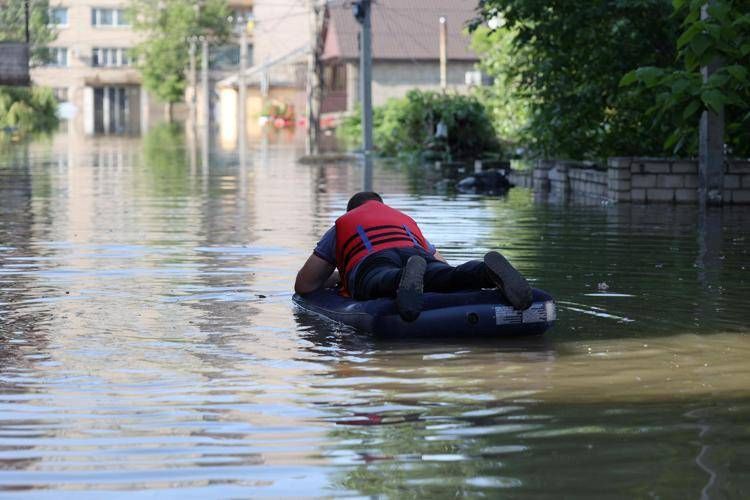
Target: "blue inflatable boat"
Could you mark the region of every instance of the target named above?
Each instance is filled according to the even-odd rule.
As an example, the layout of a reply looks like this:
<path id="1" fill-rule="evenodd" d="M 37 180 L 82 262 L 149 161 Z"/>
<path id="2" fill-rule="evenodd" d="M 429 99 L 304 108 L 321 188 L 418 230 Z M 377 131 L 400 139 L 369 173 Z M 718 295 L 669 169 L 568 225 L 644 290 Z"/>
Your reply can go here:
<path id="1" fill-rule="evenodd" d="M 324 289 L 303 296 L 295 294 L 292 299 L 298 308 L 379 336 L 417 338 L 415 337 L 466 336 L 501 337 L 542 334 L 551 327 L 556 319 L 556 308 L 554 300 L 547 292 L 533 288 L 533 305 L 525 311 L 515 310 L 498 291 L 493 289 L 446 293 L 425 293 L 423 311 L 415 322 L 405 322 L 399 317 L 394 299 L 385 298 L 363 301 L 358 301 L 339 295 L 335 289 Z"/>

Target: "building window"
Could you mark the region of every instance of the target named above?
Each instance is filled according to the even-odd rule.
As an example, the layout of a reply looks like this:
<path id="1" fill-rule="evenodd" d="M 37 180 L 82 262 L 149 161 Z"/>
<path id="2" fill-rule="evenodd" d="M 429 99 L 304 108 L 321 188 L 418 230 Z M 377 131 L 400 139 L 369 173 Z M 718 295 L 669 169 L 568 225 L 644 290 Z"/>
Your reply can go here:
<path id="1" fill-rule="evenodd" d="M 50 9 L 49 16 L 49 24 L 60 27 L 64 27 L 68 26 L 68 9 L 63 7 L 59 7 Z"/>
<path id="2" fill-rule="evenodd" d="M 240 61 L 240 46 L 233 44 L 229 45 L 212 46 L 210 49 L 209 60 L 209 67 L 213 70 L 235 70 L 239 67 Z M 253 46 L 250 42 L 247 46 L 247 52 L 246 67 L 251 68 L 253 61 Z"/>
<path id="3" fill-rule="evenodd" d="M 54 97 L 60 102 L 63 102 L 68 101 L 68 88 L 66 87 L 57 87 L 52 89 Z"/>
<path id="4" fill-rule="evenodd" d="M 127 14 L 125 10 L 123 10 L 119 9 L 115 11 L 116 16 L 116 25 L 119 26 L 130 26 L 130 22 L 127 16 Z"/>
<path id="5" fill-rule="evenodd" d="M 250 21 L 254 19 L 253 10 L 252 8 L 232 8 L 232 15 L 234 19 L 242 19 L 246 21 Z"/>
<path id="6" fill-rule="evenodd" d="M 326 91 L 346 91 L 346 67 L 342 64 L 337 64 L 335 65 L 325 66 L 323 70 L 323 86 Z"/>
<path id="7" fill-rule="evenodd" d="M 93 8 L 91 12 L 91 22 L 92 26 L 100 27 L 111 26 L 129 26 L 129 23 L 125 9 L 99 8 Z"/>
<path id="8" fill-rule="evenodd" d="M 465 72 L 465 85 L 470 86 L 490 86 L 494 84 L 494 80 L 491 76 L 487 75 L 481 71 L 475 70 Z"/>
<path id="9" fill-rule="evenodd" d="M 126 48 L 107 48 L 95 47 L 92 51 L 92 66 L 97 67 L 114 67 L 127 66 L 130 64 Z"/>
<path id="10" fill-rule="evenodd" d="M 68 66 L 68 54 L 67 48 L 55 47 L 49 47 L 48 50 L 48 54 L 47 65 L 55 67 L 64 67 Z"/>

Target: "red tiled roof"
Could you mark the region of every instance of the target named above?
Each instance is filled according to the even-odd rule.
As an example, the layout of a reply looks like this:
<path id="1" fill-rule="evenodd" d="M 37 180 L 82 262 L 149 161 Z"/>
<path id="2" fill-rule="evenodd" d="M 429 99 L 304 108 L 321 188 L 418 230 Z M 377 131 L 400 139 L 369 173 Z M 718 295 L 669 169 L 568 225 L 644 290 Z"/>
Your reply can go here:
<path id="1" fill-rule="evenodd" d="M 374 0 L 372 4 L 372 47 L 373 59 L 408 60 L 428 60 L 439 59 L 439 17 L 446 17 L 448 25 L 448 60 L 479 60 L 470 47 L 470 38 L 466 33 L 466 22 L 476 16 L 477 0 Z M 339 59 L 346 60 L 357 59 L 359 55 L 357 36 L 360 30 L 360 24 L 355 20 L 350 5 L 329 5 L 328 26 L 322 59 Z"/>

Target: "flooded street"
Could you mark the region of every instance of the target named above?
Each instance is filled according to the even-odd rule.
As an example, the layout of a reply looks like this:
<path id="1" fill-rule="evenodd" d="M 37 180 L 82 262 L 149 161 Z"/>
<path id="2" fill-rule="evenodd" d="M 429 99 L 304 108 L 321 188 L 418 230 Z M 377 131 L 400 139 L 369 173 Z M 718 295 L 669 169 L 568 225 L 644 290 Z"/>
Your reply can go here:
<path id="1" fill-rule="evenodd" d="M 294 309 L 291 300 L 295 272 L 362 182 L 360 167 L 342 164 L 311 166 L 296 163 L 301 148 L 280 138 L 251 146 L 246 155 L 192 152 L 181 135 L 157 127 L 142 139 L 114 138 L 83 139 L 62 134 L 50 141 L 0 150 L 0 498 L 85 498 L 142 497 L 211 498 L 387 495 L 400 498 L 475 495 L 511 497 L 740 498 L 750 494 L 750 207 L 733 206 L 701 213 L 696 206 L 542 203 L 527 190 L 515 188 L 506 196 L 454 195 L 434 188 L 434 173 L 384 163 L 376 167 L 374 185 L 389 204 L 410 213 L 445 257 L 455 264 L 499 248 L 534 284 L 557 298 L 559 322 L 543 338 L 418 342 L 374 340 Z"/>

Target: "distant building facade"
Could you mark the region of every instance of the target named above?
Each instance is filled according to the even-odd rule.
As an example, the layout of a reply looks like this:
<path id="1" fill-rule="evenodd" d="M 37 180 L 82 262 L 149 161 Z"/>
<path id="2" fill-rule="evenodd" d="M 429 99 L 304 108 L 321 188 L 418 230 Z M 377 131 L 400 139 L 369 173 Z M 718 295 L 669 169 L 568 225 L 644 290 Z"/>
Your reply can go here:
<path id="1" fill-rule="evenodd" d="M 394 97 L 402 97 L 411 89 L 440 90 L 439 18 L 445 17 L 447 21 L 447 89 L 466 93 L 471 87 L 482 83 L 481 74 L 476 70 L 477 56 L 470 48 L 470 38 L 465 32 L 466 23 L 476 16 L 476 0 L 380 0 L 372 3 L 372 53 L 373 57 L 372 86 L 373 105 L 379 105 Z M 268 115 L 279 109 L 292 110 L 298 124 L 305 123 L 307 70 L 313 38 L 311 3 L 304 1 L 253 0 L 254 24 L 254 66 L 248 66 L 246 73 L 245 131 L 250 138 L 259 134 Z M 323 29 L 316 35 L 321 37 L 323 48 L 321 58 L 323 76 L 321 110 L 324 126 L 334 123 L 337 116 L 354 110 L 359 99 L 359 52 L 358 37 L 361 28 L 353 16 L 350 2 L 327 2 Z M 220 125 L 222 141 L 229 147 L 237 141 L 238 129 L 238 76 L 233 74 L 217 82 L 216 90 L 220 101 Z"/>
<path id="2" fill-rule="evenodd" d="M 69 103 L 68 110 L 71 127 L 89 134 L 126 133 L 138 133 L 149 115 L 149 97 L 142 89 L 140 76 L 130 60 L 128 52 L 140 39 L 127 22 L 125 11 L 127 3 L 115 0 L 97 0 L 93 2 L 78 0 L 60 0 L 50 2 L 50 19 L 58 33 L 57 37 L 49 46 L 51 59 L 47 65 L 33 68 L 31 72 L 32 82 L 36 85 L 51 87 L 60 101 Z"/>
<path id="3" fill-rule="evenodd" d="M 143 88 L 140 74 L 130 57 L 129 51 L 144 37 L 133 30 L 126 16 L 127 0 L 51 0 L 50 5 L 50 20 L 57 32 L 57 38 L 49 44 L 50 62 L 44 66 L 31 69 L 32 84 L 50 87 L 61 102 L 67 103 L 65 117 L 69 119 L 69 127 L 87 134 L 136 134 L 146 130 L 152 122 L 162 119 L 164 105 Z M 227 71 L 235 51 L 224 46 L 211 52 L 219 72 Z M 252 0 L 233 0 L 228 3 L 233 10 L 246 16 L 252 11 Z"/>
<path id="4" fill-rule="evenodd" d="M 476 16 L 476 0 L 380 0 L 372 4 L 371 22 L 372 28 L 372 93 L 373 105 L 381 105 L 391 98 L 401 98 L 411 89 L 440 90 L 439 33 L 441 16 L 447 19 L 447 88 L 465 93 L 470 87 L 481 83 L 481 75 L 476 71 L 477 55 L 470 49 L 470 38 L 465 32 L 467 22 Z M 321 107 L 323 113 L 352 112 L 359 101 L 359 37 L 360 27 L 347 4 L 329 3 L 322 56 L 323 68 L 323 96 Z"/>
<path id="5" fill-rule="evenodd" d="M 253 42 L 253 60 L 247 67 L 245 78 L 246 96 L 245 109 L 246 122 L 243 127 L 247 136 L 254 139 L 260 136 L 267 120 L 272 124 L 289 129 L 305 115 L 306 74 L 311 36 L 310 17 L 310 3 L 305 0 L 253 0 L 253 20 L 250 35 Z M 238 127 L 239 87 L 238 71 L 234 71 L 216 82 L 216 91 L 219 97 L 218 116 L 221 143 L 228 148 L 232 148 L 242 130 Z"/>

